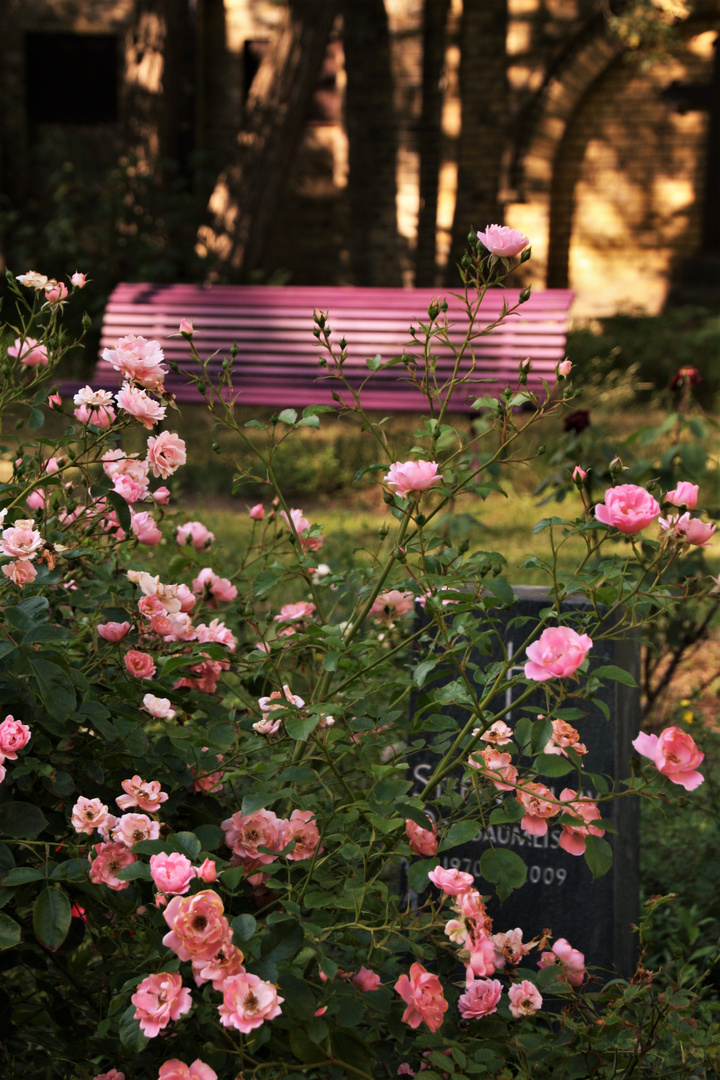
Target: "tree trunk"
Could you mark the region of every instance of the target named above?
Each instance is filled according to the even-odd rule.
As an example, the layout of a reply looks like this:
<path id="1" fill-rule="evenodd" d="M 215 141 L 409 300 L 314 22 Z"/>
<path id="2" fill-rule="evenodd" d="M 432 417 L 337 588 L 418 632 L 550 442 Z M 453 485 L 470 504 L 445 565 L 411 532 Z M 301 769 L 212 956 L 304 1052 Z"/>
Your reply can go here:
<path id="1" fill-rule="evenodd" d="M 388 20 L 383 0 L 346 0 L 343 7 L 346 80 L 346 120 L 349 148 L 348 198 L 351 218 L 349 226 L 350 265 L 355 285 L 395 286 L 401 284 L 396 198 L 397 128 L 394 108 Z"/>
<path id="2" fill-rule="evenodd" d="M 463 0 L 463 12 L 460 37 L 461 55 L 459 74 L 462 116 L 458 166 L 457 195 L 447 276 L 449 285 L 457 282 L 457 265 L 467 245 L 467 237 L 471 227 L 476 231 L 484 229 L 487 224 L 502 223 L 502 208 L 498 199 L 502 158 L 507 132 L 508 96 L 506 72 L 507 0 Z"/>
<path id="3" fill-rule="evenodd" d="M 227 280 L 242 280 L 260 265 L 270 227 L 283 192 L 291 165 L 302 135 L 306 115 L 337 9 L 337 0 L 289 0 L 284 22 L 272 46 L 264 58 L 253 81 L 246 105 L 243 124 L 234 149 L 234 160 L 220 173 L 209 203 L 211 223 L 198 230 L 198 241 L 217 261 L 217 277 Z"/>
<path id="4" fill-rule="evenodd" d="M 418 131 L 420 160 L 419 175 L 419 205 L 415 281 L 416 286 L 431 286 L 435 285 L 436 263 L 438 195 L 442 132 L 441 127 L 443 98 L 442 77 L 445 62 L 446 28 L 450 0 L 425 0 L 423 30 L 423 59 L 422 112 Z"/>

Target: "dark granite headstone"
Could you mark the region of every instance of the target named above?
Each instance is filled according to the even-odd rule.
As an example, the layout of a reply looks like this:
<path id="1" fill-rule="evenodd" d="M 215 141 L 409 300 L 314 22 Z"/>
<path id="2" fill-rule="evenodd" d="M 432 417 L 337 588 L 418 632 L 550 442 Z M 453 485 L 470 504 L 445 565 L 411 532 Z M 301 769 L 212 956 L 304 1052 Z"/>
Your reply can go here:
<path id="1" fill-rule="evenodd" d="M 635 797 L 627 797 L 601 805 L 602 816 L 613 821 L 618 836 L 606 835 L 614 851 L 613 867 L 606 875 L 594 881 L 583 856 L 570 855 L 558 846 L 562 828 L 551 824 L 545 837 L 529 836 L 518 825 L 490 826 L 472 841 L 437 856 L 443 866 L 474 873 L 478 890 L 488 894 L 488 884 L 480 876 L 480 857 L 491 846 L 513 849 L 528 866 L 527 882 L 501 905 L 494 900 L 489 908 L 496 933 L 520 926 L 526 941 L 550 928 L 554 940 L 563 937 L 584 953 L 588 964 L 630 976 L 635 966 L 635 939 L 630 926 L 638 919 L 639 857 L 639 811 Z M 631 741 L 639 732 L 640 716 L 639 690 L 609 681 L 599 695 L 609 709 L 609 721 L 598 707 L 583 701 L 588 716 L 573 723 L 589 751 L 583 758 L 585 773 L 600 773 L 615 781 L 628 777 Z M 631 638 L 595 643 L 590 655 L 590 670 L 611 663 L 639 679 L 639 643 Z M 548 605 L 548 591 L 534 587 L 516 587 L 517 601 L 502 621 L 506 624 L 520 616 L 537 617 Z M 429 749 L 413 760 L 414 795 L 421 792 L 440 758 Z M 520 628 L 504 633 L 507 654 L 514 655 L 516 642 L 526 640 L 532 625 L 528 619 Z M 575 772 L 555 779 L 539 778 L 556 796 L 566 787 L 576 788 Z M 545 701 L 541 683 L 536 694 L 524 704 L 539 712 L 544 711 Z M 441 711 L 467 722 L 467 710 L 445 705 Z M 565 603 L 563 611 L 582 610 L 588 603 L 581 598 Z M 521 714 L 515 710 L 504 718 L 511 728 Z M 590 783 L 582 787 L 585 796 L 596 794 Z M 521 672 L 526 658 L 518 655 L 518 668 Z M 499 651 L 483 663 L 502 658 Z M 457 790 L 462 786 L 460 775 L 454 781 Z M 511 702 L 502 700 L 499 709 Z"/>

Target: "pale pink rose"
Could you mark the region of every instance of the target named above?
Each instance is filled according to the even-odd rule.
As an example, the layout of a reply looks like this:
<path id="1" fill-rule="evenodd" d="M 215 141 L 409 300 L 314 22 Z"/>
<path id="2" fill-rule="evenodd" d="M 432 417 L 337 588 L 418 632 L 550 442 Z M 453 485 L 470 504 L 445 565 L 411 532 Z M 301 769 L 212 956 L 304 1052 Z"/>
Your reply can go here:
<path id="1" fill-rule="evenodd" d="M 286 604 L 282 606 L 279 614 L 274 617 L 274 621 L 283 624 L 298 622 L 302 622 L 313 618 L 316 611 L 316 606 L 311 602 L 299 601 L 301 602 Z"/>
<path id="2" fill-rule="evenodd" d="M 465 1019 L 475 1019 L 495 1013 L 502 993 L 502 985 L 499 980 L 479 979 L 471 983 L 464 994 L 458 1000 L 458 1005 L 461 1017 Z"/>
<path id="3" fill-rule="evenodd" d="M 411 492 L 417 493 L 428 489 L 443 479 L 442 475 L 437 472 L 438 468 L 437 463 L 423 460 L 412 461 L 396 462 L 391 465 L 389 471 L 383 479 L 390 486 L 394 487 L 400 497 L 405 497 Z"/>
<path id="4" fill-rule="evenodd" d="M 103 430 L 109 428 L 115 420 L 116 416 L 114 409 L 110 406 L 100 406 L 93 408 L 82 405 L 73 411 L 74 417 L 81 423 L 88 425 L 92 425 Z"/>
<path id="5" fill-rule="evenodd" d="M 97 830 L 104 841 L 108 843 L 112 843 L 112 831 L 118 823 L 119 818 L 109 812 L 105 819 L 100 822 L 97 827 Z"/>
<path id="6" fill-rule="evenodd" d="M 380 975 L 363 966 L 352 976 L 351 983 L 358 989 L 363 992 L 367 992 L 377 989 L 381 984 Z"/>
<path id="7" fill-rule="evenodd" d="M 180 605 L 180 611 L 184 613 L 192 610 L 196 606 L 197 598 L 192 591 L 186 584 L 182 583 L 176 587 L 175 595 Z"/>
<path id="8" fill-rule="evenodd" d="M 472 767 L 484 772 L 487 778 L 491 780 L 496 790 L 511 790 L 516 784 L 518 773 L 517 768 L 511 764 L 511 754 L 503 753 L 490 746 L 481 751 L 475 751 L 468 759 L 468 764 Z"/>
<path id="9" fill-rule="evenodd" d="M 68 290 L 64 283 L 50 280 L 44 289 L 46 302 L 51 303 L 56 303 L 65 299 L 68 295 Z"/>
<path id="10" fill-rule="evenodd" d="M 56 410 L 62 408 L 62 399 L 59 393 L 54 393 L 48 396 L 48 407 Z"/>
<path id="11" fill-rule="evenodd" d="M 174 897 L 162 914 L 171 930 L 163 937 L 163 944 L 174 951 L 181 960 L 211 960 L 225 944 L 232 943 L 232 934 L 224 914 L 223 902 L 219 895 L 212 890 L 204 890 L 187 897 Z"/>
<path id="12" fill-rule="evenodd" d="M 493 255 L 509 258 L 521 253 L 529 244 L 530 240 L 518 230 L 496 224 L 486 226 L 485 230 L 477 233 L 477 237 L 486 249 Z"/>
<path id="13" fill-rule="evenodd" d="M 128 674 L 136 678 L 143 679 L 148 679 L 154 677 L 156 670 L 156 666 L 151 655 L 147 653 L 136 650 L 131 650 L 124 656 L 124 663 Z"/>
<path id="14" fill-rule="evenodd" d="M 233 601 L 237 596 L 237 588 L 227 579 L 219 577 L 211 568 L 207 567 L 202 569 L 192 583 L 192 591 L 199 596 L 204 595 L 213 607 L 217 603 L 225 603 Z"/>
<path id="15" fill-rule="evenodd" d="M 263 505 L 260 503 L 254 505 L 249 511 L 249 516 L 254 520 L 258 521 L 264 519 L 265 515 L 265 511 Z"/>
<path id="16" fill-rule="evenodd" d="M 254 861 L 261 865 L 266 865 L 275 861 L 275 852 L 281 850 L 284 845 L 282 839 L 284 822 L 271 811 L 265 809 L 261 809 L 249 815 L 242 815 L 239 811 L 221 823 L 221 827 L 225 833 L 225 843 L 239 859 Z M 268 852 L 259 852 L 260 847 L 268 848 Z"/>
<path id="17" fill-rule="evenodd" d="M 177 895 L 185 895 L 189 890 L 196 873 L 189 859 L 183 854 L 175 852 L 169 854 L 163 853 L 152 855 L 149 862 L 152 879 L 156 887 L 163 893 Z"/>
<path id="18" fill-rule="evenodd" d="M 538 964 L 541 969 L 558 964 L 562 967 L 562 976 L 570 985 L 576 988 L 581 987 L 586 974 L 585 957 L 583 953 L 571 947 L 566 938 L 560 938 L 552 945 L 552 951 L 543 952 Z"/>
<path id="19" fill-rule="evenodd" d="M 484 978 L 493 974 L 495 969 L 494 961 L 495 953 L 493 942 L 491 937 L 473 927 L 472 923 L 468 923 L 469 935 L 464 947 L 467 952 L 466 965 L 466 988 L 476 978 Z"/>
<path id="20" fill-rule="evenodd" d="M 77 288 L 81 288 L 85 287 L 86 283 L 86 274 L 76 271 L 71 277 L 71 284 Z"/>
<path id="21" fill-rule="evenodd" d="M 217 1074 L 210 1066 L 197 1059 L 189 1066 L 177 1059 L 173 1059 L 164 1063 L 160 1068 L 157 1080 L 217 1080 Z"/>
<path id="22" fill-rule="evenodd" d="M 585 755 L 588 751 L 586 746 L 579 741 L 579 734 L 573 726 L 561 719 L 553 719 L 552 724 L 552 734 L 543 751 L 546 754 L 556 755 L 568 757 L 567 748 L 571 748 L 580 756 Z"/>
<path id="23" fill-rule="evenodd" d="M 115 349 L 103 349 L 102 357 L 128 379 L 139 384 L 148 389 L 158 389 L 162 391 L 164 376 L 168 371 L 162 364 L 164 356 L 158 340 L 147 340 L 141 336 L 129 335 L 117 340 Z"/>
<path id="24" fill-rule="evenodd" d="M 295 848 L 286 854 L 286 858 L 291 861 L 301 861 L 312 857 L 316 852 L 320 853 L 324 850 L 320 844 L 320 838 L 319 831 L 315 823 L 315 816 L 312 812 L 295 809 L 290 818 L 282 823 L 280 844 L 282 849 L 295 840 Z"/>
<path id="25" fill-rule="evenodd" d="M 194 332 L 194 328 L 192 320 L 186 317 L 182 317 L 180 321 L 179 328 L 179 334 L 185 334 L 192 335 Z"/>
<path id="26" fill-rule="evenodd" d="M 671 530 L 675 538 L 682 542 L 685 542 L 694 546 L 707 546 L 716 530 L 716 525 L 702 522 L 700 518 L 691 517 L 688 511 L 682 515 L 667 519 L 659 518 L 660 526 L 665 530 Z"/>
<path id="27" fill-rule="evenodd" d="M 112 1067 L 107 1073 L 97 1074 L 94 1078 L 94 1080 L 125 1080 L 125 1074 Z"/>
<path id="28" fill-rule="evenodd" d="M 175 433 L 163 431 L 156 437 L 148 438 L 147 451 L 147 459 L 155 477 L 160 477 L 164 479 L 176 472 L 178 468 L 186 463 L 186 446 L 184 441 Z"/>
<path id="29" fill-rule="evenodd" d="M 569 626 L 546 627 L 538 640 L 527 647 L 526 653 L 529 661 L 524 668 L 525 677 L 535 681 L 544 681 L 554 678 L 565 678 L 574 674 L 582 664 L 593 643 L 590 637 L 585 634 L 580 635 Z"/>
<path id="30" fill-rule="evenodd" d="M 638 753 L 651 759 L 660 773 L 666 776 L 674 783 L 684 787 L 688 791 L 694 790 L 704 781 L 704 777 L 697 770 L 705 755 L 698 749 L 692 737 L 676 726 L 670 726 L 659 735 L 640 733 L 632 744 Z"/>
<path id="31" fill-rule="evenodd" d="M 29 494 L 25 501 L 27 506 L 31 511 L 35 511 L 44 508 L 48 505 L 48 502 L 44 488 L 37 488 Z"/>
<path id="32" fill-rule="evenodd" d="M 129 848 L 142 841 L 159 839 L 160 827 L 159 823 L 150 819 L 146 814 L 123 814 L 118 820 L 112 831 L 112 839 L 117 843 L 123 843 Z"/>
<path id="33" fill-rule="evenodd" d="M 571 814 L 579 819 L 577 825 L 561 824 L 562 831 L 558 846 L 572 855 L 583 855 L 586 848 L 586 838 L 590 835 L 603 837 L 605 830 L 592 824 L 601 818 L 601 814 L 595 803 L 588 799 L 578 799 L 578 794 L 575 790 L 567 788 L 560 793 L 560 801 L 567 804 L 567 809 L 563 808 L 563 813 Z"/>
<path id="34" fill-rule="evenodd" d="M 182 975 L 171 973 L 161 973 L 148 976 L 141 981 L 131 999 L 136 1008 L 134 1016 L 139 1022 L 142 1032 L 149 1037 L 154 1037 L 172 1021 L 176 1020 L 190 1011 L 192 1007 L 191 991 L 182 986 Z"/>
<path id="35" fill-rule="evenodd" d="M 301 545 L 305 551 L 314 551 L 318 550 L 322 547 L 323 541 L 323 537 L 312 537 L 304 534 L 311 528 L 311 523 L 303 514 L 302 510 L 295 508 L 291 508 L 289 518 L 284 510 L 280 512 L 280 516 L 290 528 L 291 521 L 300 540 Z"/>
<path id="36" fill-rule="evenodd" d="M 162 791 L 159 781 L 144 782 L 138 774 L 129 779 L 124 780 L 121 785 L 125 794 L 117 797 L 116 802 L 121 809 L 127 810 L 135 806 L 148 813 L 155 813 L 168 798 L 168 794 Z"/>
<path id="37" fill-rule="evenodd" d="M 211 959 L 192 959 L 193 976 L 198 987 L 207 982 L 212 982 L 214 990 L 222 993 L 224 983 L 228 978 L 246 972 L 243 963 L 244 957 L 242 952 L 228 939 L 220 948 L 218 952 Z"/>
<path id="38" fill-rule="evenodd" d="M 278 996 L 277 989 L 273 984 L 262 981 L 259 977 L 246 973 L 241 973 L 226 980 L 223 987 L 223 1002 L 219 1007 L 220 1021 L 223 1026 L 233 1028 L 245 1034 L 259 1027 L 267 1020 L 274 1019 L 282 1013 L 280 1006 L 285 999 Z"/>
<path id="39" fill-rule="evenodd" d="M 1 568 L 4 575 L 16 585 L 20 587 L 33 583 L 37 576 L 37 570 L 30 561 L 24 559 L 11 562 L 8 564 L 3 564 Z"/>
<path id="40" fill-rule="evenodd" d="M 155 595 L 146 595 L 141 597 L 138 603 L 138 610 L 145 618 L 152 619 L 158 616 L 166 616 L 166 609 L 162 601 Z"/>
<path id="41" fill-rule="evenodd" d="M 127 476 L 138 483 L 142 488 L 146 489 L 148 485 L 148 474 L 149 466 L 145 460 L 140 460 L 137 455 L 126 455 L 124 451 L 118 448 L 104 452 L 102 459 L 104 471 L 108 477 L 114 481 L 118 476 Z"/>
<path id="42" fill-rule="evenodd" d="M 480 736 L 481 740 L 496 746 L 506 745 L 512 741 L 513 733 L 512 729 L 502 720 L 496 721 Z"/>
<path id="43" fill-rule="evenodd" d="M 572 363 L 568 358 L 558 364 L 558 375 L 563 378 L 567 378 L 570 374 L 572 367 Z"/>
<path id="44" fill-rule="evenodd" d="M 76 833 L 90 835 L 107 821 L 109 815 L 107 806 L 98 798 L 90 799 L 80 796 L 72 809 L 71 821 Z"/>
<path id="45" fill-rule="evenodd" d="M 197 877 L 207 884 L 209 884 L 216 880 L 217 876 L 217 867 L 215 861 L 210 858 L 206 858 L 200 866 L 195 869 Z"/>
<path id="46" fill-rule="evenodd" d="M 492 935 L 492 939 L 494 951 L 494 963 L 496 970 L 502 970 L 506 964 L 516 965 L 520 963 L 524 956 L 528 954 L 532 947 L 532 943 L 527 945 L 523 943 L 523 932 L 519 927 L 514 929 Z"/>
<path id="47" fill-rule="evenodd" d="M 195 640 L 198 635 L 192 623 L 190 616 L 182 612 L 165 615 L 154 615 L 151 620 L 151 629 L 170 642 L 179 640 L 186 641 Z"/>
<path id="48" fill-rule="evenodd" d="M 688 510 L 696 508 L 699 492 L 699 486 L 686 481 L 680 481 L 675 489 L 668 491 L 665 497 L 665 501 L 677 507 L 684 507 Z"/>
<path id="49" fill-rule="evenodd" d="M 49 359 L 46 346 L 36 339 L 31 337 L 28 337 L 24 339 L 16 338 L 13 344 L 7 348 L 8 355 L 14 357 L 21 363 L 29 367 L 43 366 L 47 366 Z"/>
<path id="50" fill-rule="evenodd" d="M 407 1005 L 402 1020 L 415 1030 L 423 1021 L 433 1033 L 441 1027 L 448 1004 L 444 997 L 441 984 L 437 976 L 429 972 L 420 963 L 416 962 L 411 965 L 409 976 L 402 974 L 393 987 Z"/>
<path id="51" fill-rule="evenodd" d="M 598 503 L 595 507 L 595 518 L 603 524 L 613 527 L 626 534 L 634 534 L 641 531 L 650 524 L 659 516 L 660 506 L 651 494 L 639 485 L 625 484 L 607 490 L 604 497 L 604 503 Z"/>
<path id="52" fill-rule="evenodd" d="M 128 621 L 120 622 L 110 622 L 97 625 L 98 634 L 105 640 L 109 642 L 116 643 L 123 639 L 127 635 L 131 629 L 131 625 Z"/>
<path id="53" fill-rule="evenodd" d="M 397 619 L 414 611 L 414 595 L 409 592 L 402 592 L 398 590 L 389 590 L 378 595 L 370 610 L 370 615 L 375 616 L 378 621 L 392 626 Z"/>
<path id="54" fill-rule="evenodd" d="M 510 1011 L 513 1017 L 518 1019 L 524 1016 L 531 1016 L 542 1007 L 543 999 L 537 988 L 528 979 L 512 985 L 508 992 L 510 1003 Z"/>
<path id="55" fill-rule="evenodd" d="M 143 709 L 152 716 L 159 719 L 170 719 L 174 718 L 176 714 L 172 707 L 169 699 L 158 697 L 151 694 L 146 694 L 143 698 Z"/>
<path id="56" fill-rule="evenodd" d="M 416 854 L 427 858 L 435 856 L 438 848 L 437 833 L 437 827 L 428 814 L 428 828 L 423 828 L 410 818 L 406 819 L 405 824 L 406 834 L 410 848 Z"/>
<path id="57" fill-rule="evenodd" d="M 156 503 L 163 505 L 169 504 L 170 498 L 170 492 L 168 488 L 163 486 L 158 488 L 152 493 L 152 497 Z"/>
<path id="58" fill-rule="evenodd" d="M 9 558 L 19 560 L 34 560 L 37 551 L 43 546 L 43 539 L 39 531 L 33 528 L 34 522 L 29 519 L 18 519 L 13 526 L 4 529 L 0 541 L 0 545 L 4 554 Z"/>
<path id="59" fill-rule="evenodd" d="M 189 545 L 199 551 L 208 547 L 214 542 L 215 538 L 214 534 L 205 527 L 201 522 L 196 521 L 192 521 L 178 526 L 176 533 L 176 541 L 179 546 L 184 546 Z"/>
<path id="60" fill-rule="evenodd" d="M 285 683 L 282 693 L 279 691 L 273 691 L 269 697 L 264 697 L 258 700 L 258 705 L 263 712 L 273 712 L 277 710 L 293 706 L 296 708 L 301 708 L 305 705 L 305 701 L 298 695 L 294 695 L 290 690 L 289 686 Z"/>
<path id="61" fill-rule="evenodd" d="M 547 821 L 561 812 L 560 806 L 554 801 L 552 792 L 543 784 L 534 782 L 525 782 L 522 789 L 516 789 L 516 798 L 526 812 L 520 822 L 521 828 L 532 835 L 543 836 L 547 833 L 548 828 Z"/>
<path id="62" fill-rule="evenodd" d="M 121 389 L 116 395 L 116 400 L 119 407 L 141 423 L 147 430 L 151 430 L 159 422 L 165 418 L 166 412 L 166 407 L 161 405 L 154 399 L 148 395 L 146 391 L 138 388 L 128 383 L 124 383 Z"/>
<path id="63" fill-rule="evenodd" d="M 407 1075 L 413 1077 L 417 1075 L 415 1071 L 413 1071 L 409 1063 L 402 1063 L 397 1069 L 397 1075 L 400 1076 Z"/>
<path id="64" fill-rule="evenodd" d="M 445 869 L 439 865 L 428 873 L 429 880 L 448 895 L 456 896 L 474 889 L 474 875 L 455 869 Z"/>
<path id="65" fill-rule="evenodd" d="M 585 479 L 587 474 L 585 470 L 578 465 L 573 470 L 572 476 L 573 480 L 578 483 L 582 483 Z"/>
<path id="66" fill-rule="evenodd" d="M 91 861 L 89 875 L 92 882 L 98 885 L 104 884 L 113 891 L 121 891 L 129 887 L 130 882 L 119 879 L 115 876 L 120 869 L 138 861 L 125 844 L 121 842 L 105 842 L 94 845 L 96 857 L 88 856 Z"/>
<path id="67" fill-rule="evenodd" d="M 137 512 L 131 511 L 131 530 L 139 542 L 148 546 L 154 545 L 158 543 L 162 540 L 162 534 L 151 514 L 147 511 Z"/>
<path id="68" fill-rule="evenodd" d="M 31 731 L 24 723 L 15 720 L 9 713 L 0 724 L 0 762 L 4 757 L 14 761 L 17 757 L 17 751 L 25 747 L 31 737 Z"/>

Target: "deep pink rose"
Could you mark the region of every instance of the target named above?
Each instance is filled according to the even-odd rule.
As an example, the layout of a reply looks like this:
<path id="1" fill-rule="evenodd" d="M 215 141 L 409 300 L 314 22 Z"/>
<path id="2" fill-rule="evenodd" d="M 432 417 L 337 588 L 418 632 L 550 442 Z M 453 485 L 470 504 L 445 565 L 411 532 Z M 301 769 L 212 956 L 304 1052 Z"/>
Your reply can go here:
<path id="1" fill-rule="evenodd" d="M 673 782 L 691 791 L 698 787 L 705 779 L 696 769 L 702 762 L 705 756 L 697 747 L 691 736 L 676 726 L 671 726 L 663 731 L 660 736 L 640 733 L 632 744 L 640 754 L 651 759 L 660 772 Z"/>
<path id="2" fill-rule="evenodd" d="M 580 635 L 569 626 L 547 627 L 537 641 L 528 646 L 526 653 L 529 660 L 524 669 L 525 677 L 535 681 L 545 681 L 552 678 L 565 678 L 575 673 L 585 660 L 586 655 L 593 643 L 589 636 L 585 634 Z"/>
<path id="3" fill-rule="evenodd" d="M 20 721 L 15 720 L 9 713 L 0 724 L 0 763 L 4 757 L 14 761 L 17 757 L 17 751 L 23 749 L 27 744 L 31 736 L 30 728 Z"/>
<path id="4" fill-rule="evenodd" d="M 402 974 L 393 987 L 406 1003 L 407 1007 L 401 1019 L 415 1030 L 424 1021 L 432 1033 L 437 1031 L 441 1025 L 448 1006 L 443 994 L 442 986 L 437 976 L 429 972 L 417 961 L 411 965 L 409 977 Z"/>
<path id="5" fill-rule="evenodd" d="M 156 666 L 152 657 L 150 654 L 136 650 L 129 650 L 124 659 L 125 666 L 128 673 L 135 678 L 144 679 L 148 679 L 153 677 L 156 671 Z"/>
<path id="6" fill-rule="evenodd" d="M 143 1033 L 149 1037 L 154 1037 L 172 1021 L 189 1012 L 192 1008 L 191 991 L 182 986 L 182 975 L 167 972 L 148 976 L 139 983 L 136 992 L 131 997 L 131 1001 L 136 1007 L 135 1016 Z"/>
<path id="7" fill-rule="evenodd" d="M 665 501 L 677 507 L 684 507 L 688 510 L 695 508 L 698 498 L 699 490 L 699 486 L 686 481 L 680 481 L 675 489 L 668 491 L 665 497 Z"/>
<path id="8" fill-rule="evenodd" d="M 98 634 L 105 640 L 112 643 L 118 642 L 124 638 L 131 629 L 131 624 L 126 621 L 122 622 L 110 622 L 97 625 Z"/>
<path id="9" fill-rule="evenodd" d="M 68 294 L 68 288 L 62 283 L 52 280 L 46 285 L 44 292 L 47 303 L 56 303 L 65 299 Z"/>
<path id="10" fill-rule="evenodd" d="M 125 1080 L 125 1074 L 112 1067 L 107 1073 L 97 1074 L 94 1078 L 94 1080 Z"/>
<path id="11" fill-rule="evenodd" d="M 412 492 L 420 492 L 428 489 L 443 479 L 442 474 L 438 474 L 438 463 L 422 460 L 415 461 L 411 460 L 404 462 L 396 462 L 391 465 L 389 471 L 384 477 L 384 481 L 390 486 L 395 488 L 399 496 L 405 497 Z"/>
<path id="12" fill-rule="evenodd" d="M 626 534 L 635 534 L 651 524 L 660 514 L 660 506 L 652 495 L 639 485 L 625 484 L 606 490 L 604 503 L 598 503 L 595 507 L 595 517 L 603 524 L 614 527 Z"/>
<path id="13" fill-rule="evenodd" d="M 381 984 L 381 980 L 379 974 L 363 966 L 352 977 L 351 982 L 355 987 L 363 992 L 366 992 L 377 989 Z"/>
<path id="14" fill-rule="evenodd" d="M 186 463 L 186 444 L 178 435 L 164 430 L 156 437 L 149 437 L 147 447 L 147 459 L 155 477 L 160 477 L 164 479 L 176 472 L 179 467 Z"/>
<path id="15" fill-rule="evenodd" d="M 464 994 L 459 997 L 458 1004 L 460 1015 L 465 1019 L 474 1019 L 495 1013 L 502 993 L 502 985 L 498 979 L 478 979 L 471 983 Z"/>
<path id="16" fill-rule="evenodd" d="M 486 226 L 485 232 L 478 232 L 477 237 L 487 250 L 494 255 L 507 258 L 512 257 L 522 252 L 529 244 L 530 240 L 518 230 L 495 224 Z"/>
<path id="17" fill-rule="evenodd" d="M 220 1021 L 223 1026 L 234 1028 L 243 1033 L 247 1033 L 260 1026 L 267 1020 L 274 1019 L 282 1013 L 280 1006 L 285 999 L 278 996 L 277 989 L 273 984 L 262 981 L 259 977 L 246 973 L 241 973 L 227 979 L 223 986 L 223 1002 L 219 1007 Z"/>
<path id="18" fill-rule="evenodd" d="M 407 839 L 411 850 L 416 854 L 427 858 L 435 856 L 438 850 L 437 827 L 428 814 L 428 827 L 424 828 L 411 819 L 406 819 L 405 826 Z"/>

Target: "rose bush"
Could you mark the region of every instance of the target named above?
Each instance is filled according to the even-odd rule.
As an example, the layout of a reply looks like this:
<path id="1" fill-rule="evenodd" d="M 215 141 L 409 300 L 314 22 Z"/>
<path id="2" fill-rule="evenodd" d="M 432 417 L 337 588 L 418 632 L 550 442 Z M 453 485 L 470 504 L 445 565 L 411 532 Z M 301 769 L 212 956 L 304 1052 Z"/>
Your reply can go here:
<path id="1" fill-rule="evenodd" d="M 267 441 L 251 441 L 235 414 L 231 362 L 212 387 L 186 318 L 180 328 L 217 418 L 256 451 L 268 498 L 250 509 L 253 527 L 242 561 L 230 566 L 205 524 L 177 517 L 164 484 L 187 460 L 183 438 L 168 429 L 162 344 L 131 334 L 106 353 L 122 386 L 113 400 L 88 387 L 79 405 L 58 398 L 54 375 L 67 347 L 61 316 L 87 279 L 76 272 L 67 287 L 31 271 L 10 283 L 23 316 L 3 337 L 0 414 L 27 420 L 16 433 L 4 423 L 6 478 L 0 487 L 2 569 L 0 671 L 5 718 L 0 727 L 0 942 L 3 1076 L 143 1080 L 393 1076 L 525 1078 L 638 1075 L 697 1075 L 717 1050 L 718 1030 L 696 987 L 656 986 L 641 965 L 632 983 L 586 974 L 586 958 L 557 925 L 535 940 L 488 913 L 488 902 L 523 886 L 528 870 L 515 851 L 489 847 L 477 876 L 449 866 L 447 852 L 490 820 L 540 838 L 557 827 L 564 852 L 600 875 L 611 863 L 604 804 L 631 793 L 661 800 L 702 783 L 702 754 L 686 733 L 639 734 L 634 774 L 623 784 L 584 774 L 585 747 L 571 721 L 586 710 L 602 679 L 629 678 L 612 667 L 584 673 L 596 642 L 645 625 L 677 598 L 662 586 L 665 567 L 686 555 L 689 531 L 655 525 L 663 504 L 688 506 L 695 497 L 679 475 L 668 496 L 629 484 L 608 488 L 602 506 L 548 526 L 583 539 L 588 556 L 569 574 L 548 563 L 549 604 L 539 624 L 523 624 L 520 669 L 507 653 L 499 663 L 477 663 L 515 604 L 501 555 L 456 544 L 436 523 L 467 492 L 501 495 L 495 469 L 521 461 L 525 431 L 575 398 L 566 364 L 542 400 L 528 391 L 525 367 L 514 386 L 477 399 L 474 430 L 450 422 L 453 395 L 473 388 L 472 374 L 442 382 L 434 369 L 433 341 L 449 339 L 441 302 L 401 359 L 426 411 L 412 459 L 404 461 L 343 376 L 343 346 L 335 347 L 324 315 L 315 316 L 324 372 L 344 388 L 344 415 L 362 422 L 383 458 L 357 478 L 381 485 L 389 516 L 374 552 L 349 566 L 319 565 L 322 526 L 286 500 L 273 475 L 274 450 L 300 427 L 318 427 L 328 406 L 282 410 L 267 423 L 249 422 Z M 491 227 L 472 242 L 461 266 L 467 309 L 473 321 L 486 288 L 501 285 L 527 240 Z M 431 743 L 434 763 L 418 792 L 409 770 Z M 582 610 L 562 603 L 580 590 L 592 601 Z M 125 431 L 144 440 L 145 452 L 124 449 Z M 522 707 L 538 691 L 546 704 L 541 715 Z M 50 409 L 61 434 L 43 435 Z M 551 778 L 573 773 L 560 792 Z M 619 534 L 630 553 L 613 555 Z"/>

